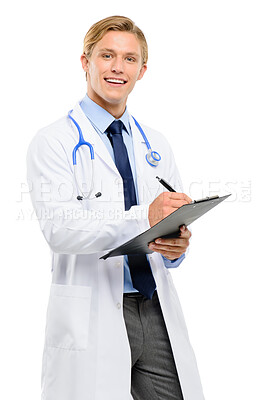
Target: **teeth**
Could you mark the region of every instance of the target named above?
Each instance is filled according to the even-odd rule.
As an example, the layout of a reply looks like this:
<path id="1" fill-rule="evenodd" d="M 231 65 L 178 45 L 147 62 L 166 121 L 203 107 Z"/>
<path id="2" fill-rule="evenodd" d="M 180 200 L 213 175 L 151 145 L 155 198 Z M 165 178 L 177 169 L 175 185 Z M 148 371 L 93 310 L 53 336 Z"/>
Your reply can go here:
<path id="1" fill-rule="evenodd" d="M 115 79 L 106 79 L 107 82 L 114 83 L 119 83 L 124 84 L 124 81 L 123 80 Z"/>

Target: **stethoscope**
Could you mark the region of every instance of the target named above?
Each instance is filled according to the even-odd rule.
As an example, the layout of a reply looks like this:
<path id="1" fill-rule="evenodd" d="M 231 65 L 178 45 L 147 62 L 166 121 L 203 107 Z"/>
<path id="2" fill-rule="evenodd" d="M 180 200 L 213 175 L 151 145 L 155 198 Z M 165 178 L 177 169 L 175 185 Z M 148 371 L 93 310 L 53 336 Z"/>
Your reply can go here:
<path id="1" fill-rule="evenodd" d="M 82 195 L 77 196 L 78 200 L 88 199 L 92 199 L 102 196 L 101 192 L 96 193 L 93 197 L 90 197 L 91 193 L 85 194 L 80 186 L 78 182 L 77 175 L 77 159 L 76 155 L 79 148 L 84 145 L 88 146 L 90 150 L 90 154 L 92 162 L 92 166 L 90 180 L 90 187 L 92 187 L 93 172 L 94 164 L 94 149 L 92 144 L 84 140 L 81 128 L 75 119 L 71 116 L 72 110 L 68 111 L 68 116 L 72 122 L 73 122 L 77 129 L 79 134 L 79 140 L 74 148 L 72 153 L 72 157 L 74 172 L 74 178 L 79 191 Z M 139 124 L 134 117 L 132 117 L 144 140 L 148 150 L 148 152 L 145 157 L 148 164 L 153 167 L 156 167 L 161 159 L 161 157 L 159 153 L 155 151 L 152 151 L 150 144 L 142 128 Z"/>

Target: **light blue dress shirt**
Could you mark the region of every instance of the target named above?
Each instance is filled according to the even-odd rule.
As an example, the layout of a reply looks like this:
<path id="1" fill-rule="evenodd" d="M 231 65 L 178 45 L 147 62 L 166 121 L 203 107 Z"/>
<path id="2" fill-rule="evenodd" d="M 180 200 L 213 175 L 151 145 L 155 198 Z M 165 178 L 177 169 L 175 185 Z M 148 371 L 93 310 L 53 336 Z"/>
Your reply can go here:
<path id="1" fill-rule="evenodd" d="M 93 101 L 86 95 L 80 103 L 81 108 L 90 122 L 105 144 L 113 160 L 115 163 L 113 148 L 107 135 L 106 130 L 115 119 L 113 116 L 100 106 Z M 136 174 L 136 169 L 132 137 L 132 133 L 130 125 L 128 112 L 126 107 L 125 113 L 119 118 L 123 123 L 125 128 L 122 133 L 124 143 L 127 149 L 130 164 L 133 176 L 136 191 L 137 205 L 139 201 Z M 124 258 L 124 292 L 136 292 L 137 290 L 133 287 L 128 264 L 127 255 Z M 183 254 L 179 259 L 172 261 L 163 257 L 165 268 L 177 268 L 186 256 Z"/>

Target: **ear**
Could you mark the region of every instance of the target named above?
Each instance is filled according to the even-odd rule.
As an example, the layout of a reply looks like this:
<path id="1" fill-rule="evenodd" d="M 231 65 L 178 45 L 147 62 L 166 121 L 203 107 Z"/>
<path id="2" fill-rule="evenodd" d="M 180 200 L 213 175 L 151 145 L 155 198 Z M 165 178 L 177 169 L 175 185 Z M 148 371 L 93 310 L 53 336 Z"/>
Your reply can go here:
<path id="1" fill-rule="evenodd" d="M 88 71 L 88 64 L 89 62 L 85 55 L 86 54 L 82 54 L 80 58 L 82 65 L 83 70 L 87 73 Z"/>
<path id="2" fill-rule="evenodd" d="M 144 64 L 141 68 L 139 75 L 137 79 L 137 80 L 141 80 L 145 73 L 147 69 L 147 64 Z"/>

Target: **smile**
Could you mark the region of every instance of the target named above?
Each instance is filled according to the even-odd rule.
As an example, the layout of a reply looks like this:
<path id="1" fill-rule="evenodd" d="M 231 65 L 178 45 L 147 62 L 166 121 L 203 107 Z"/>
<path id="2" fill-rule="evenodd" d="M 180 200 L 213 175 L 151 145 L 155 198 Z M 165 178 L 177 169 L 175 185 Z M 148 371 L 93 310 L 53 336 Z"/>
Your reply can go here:
<path id="1" fill-rule="evenodd" d="M 121 84 L 119 85 L 127 83 L 127 81 L 121 79 L 113 78 L 104 78 L 105 81 L 112 84 Z"/>

